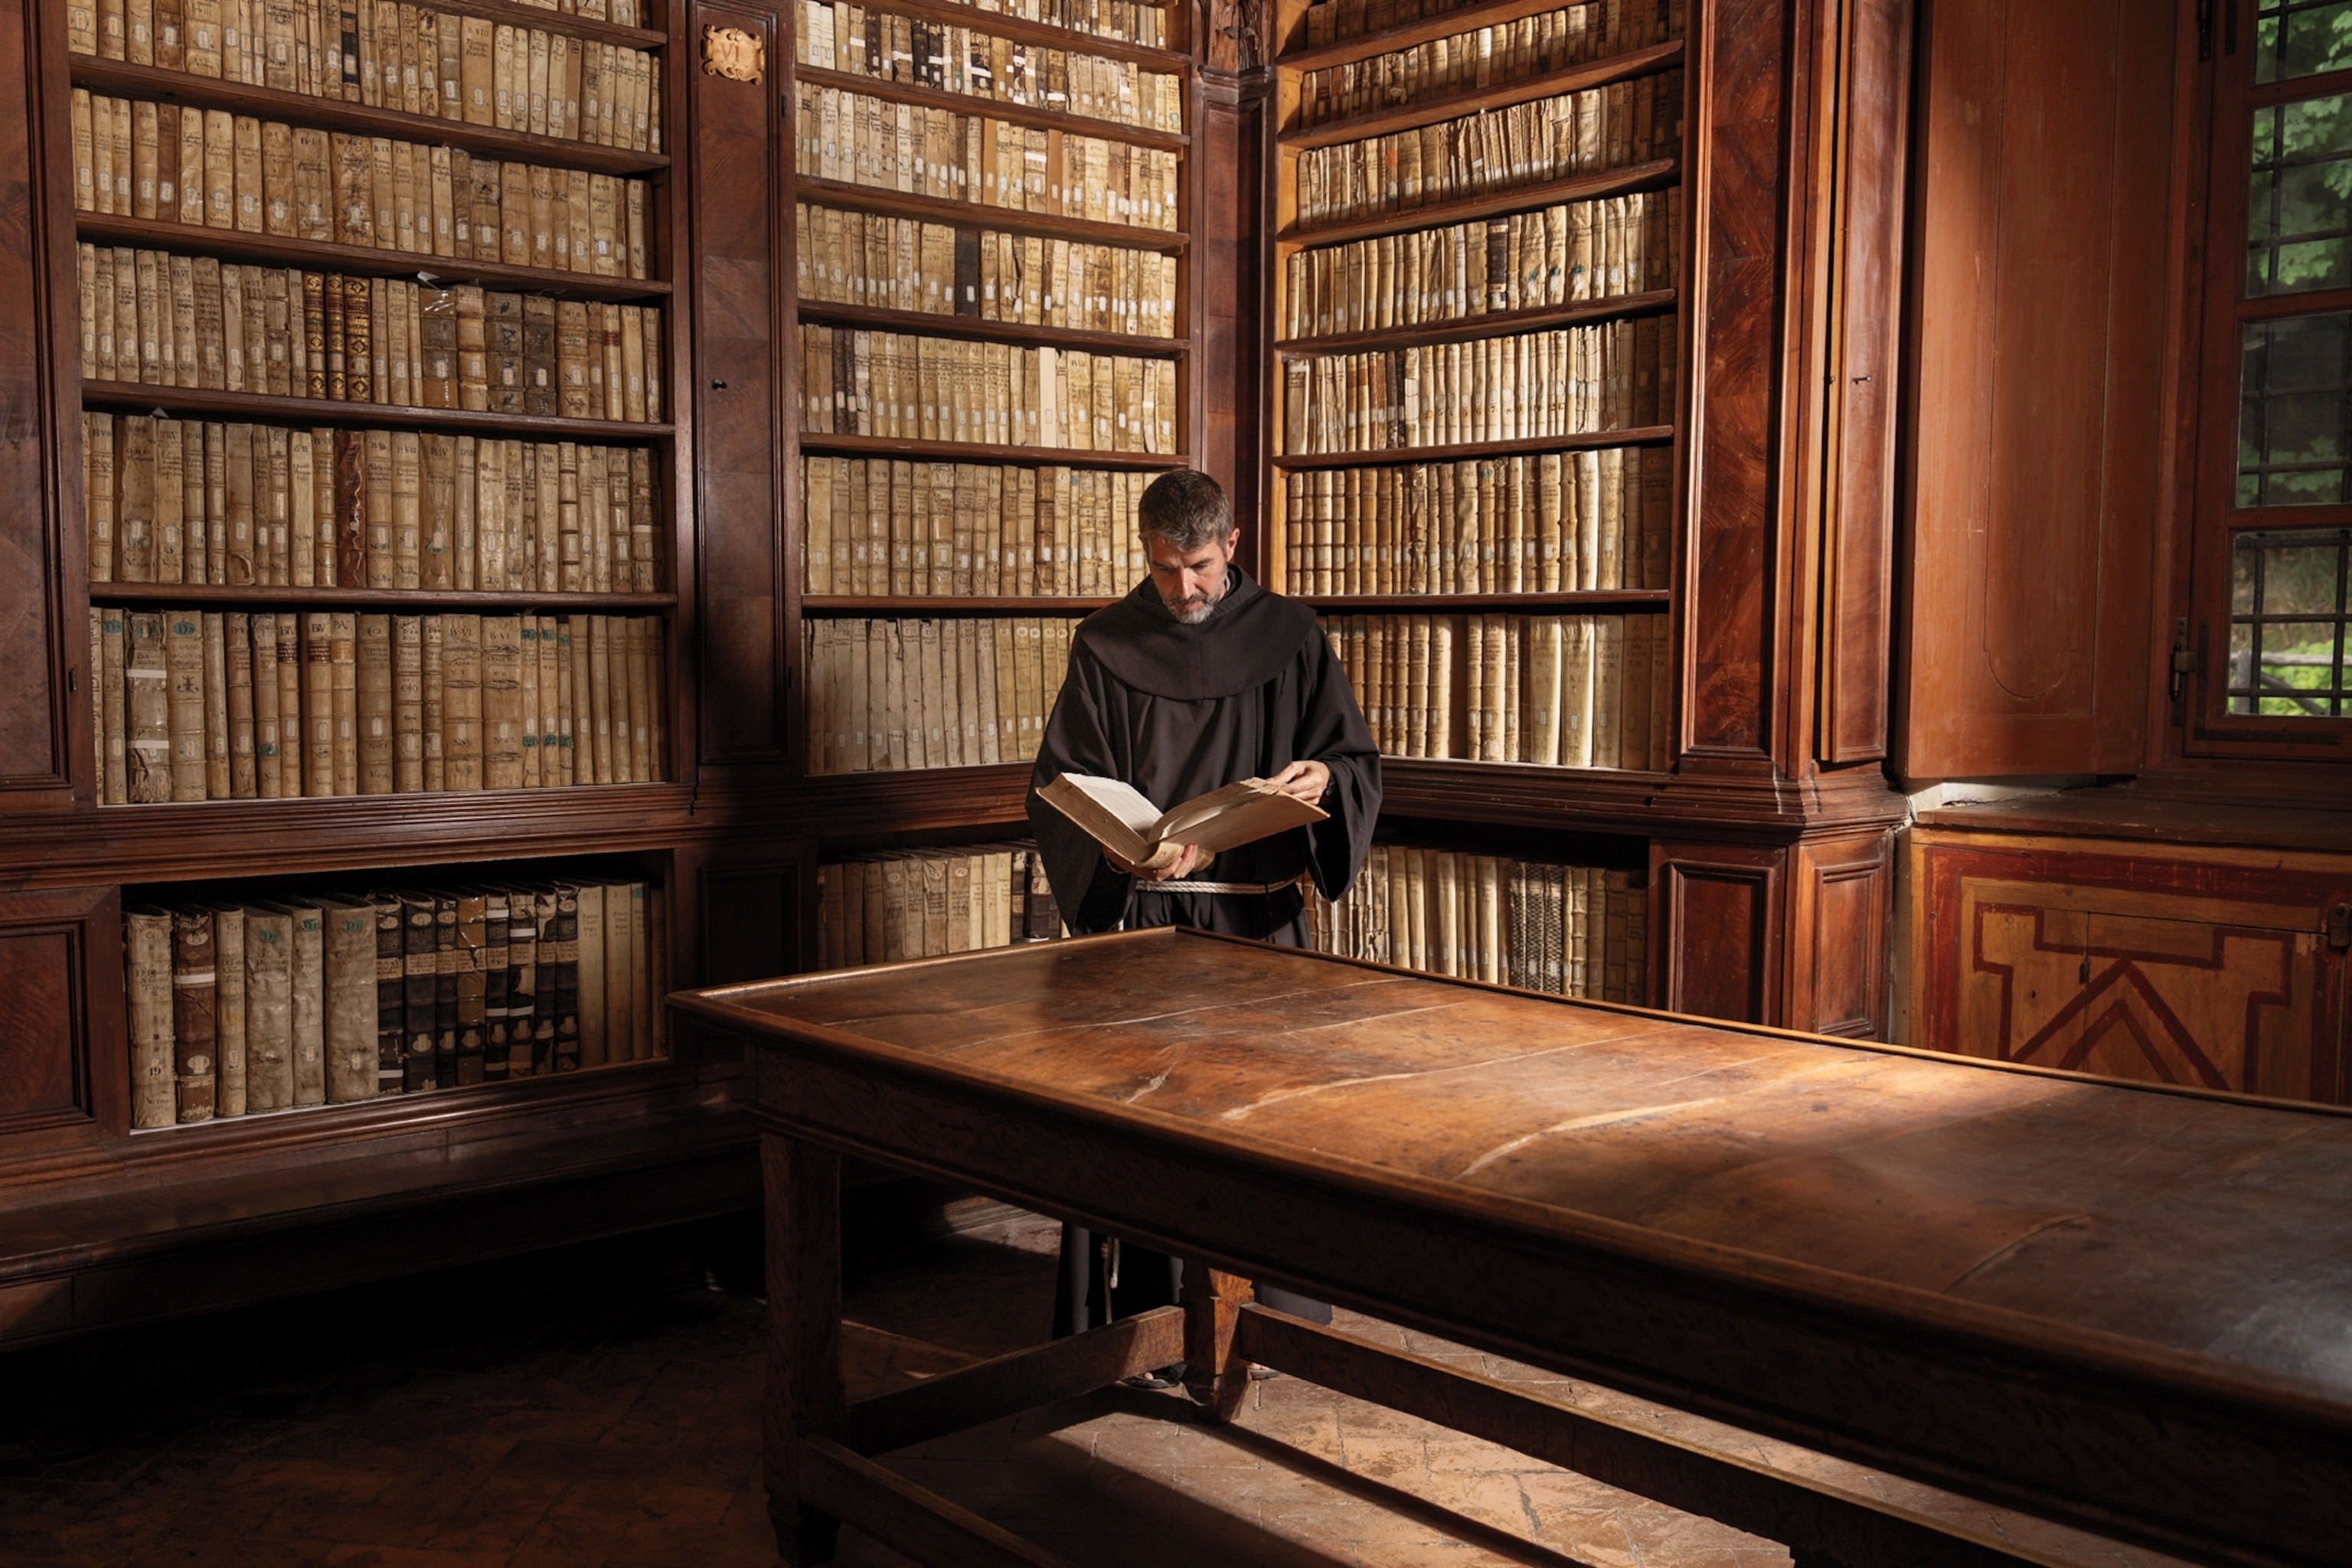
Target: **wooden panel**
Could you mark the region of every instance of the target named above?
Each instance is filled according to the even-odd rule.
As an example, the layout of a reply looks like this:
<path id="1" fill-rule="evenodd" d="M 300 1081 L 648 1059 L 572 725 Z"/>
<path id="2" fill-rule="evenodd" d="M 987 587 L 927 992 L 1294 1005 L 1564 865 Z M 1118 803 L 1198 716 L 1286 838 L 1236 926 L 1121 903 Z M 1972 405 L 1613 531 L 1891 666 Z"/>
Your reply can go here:
<path id="1" fill-rule="evenodd" d="M 1790 931 L 1788 1026 L 1850 1038 L 1878 1038 L 1882 1032 L 1885 983 L 1886 927 L 1890 911 L 1890 836 L 1882 832 L 1864 837 L 1798 844 L 1793 853 Z"/>
<path id="2" fill-rule="evenodd" d="M 36 259 L 58 254 L 37 215 L 46 175 L 68 161 L 62 149 L 49 148 L 35 116 L 14 111 L 0 118 L 0 791 L 16 796 L 10 808 L 23 809 L 36 790 L 62 805 L 71 734 L 88 731 L 71 721 L 66 672 L 87 662 L 88 633 L 78 645 L 58 636 L 58 584 L 69 563 L 77 579 L 83 570 L 79 473 L 60 484 L 47 455 L 58 389 L 50 373 L 46 314 L 69 321 L 74 307 L 70 243 L 64 247 L 68 281 L 61 302 L 44 289 Z M 25 103 L 41 104 L 46 98 L 28 47 L 28 7 L 13 0 L 0 8 L 0 80 Z M 77 523 L 61 548 L 52 532 L 51 509 Z M 62 132 L 64 105 L 59 93 L 57 119 L 47 130 Z M 79 438 L 63 445 L 79 468 Z"/>
<path id="3" fill-rule="evenodd" d="M 1261 340 L 1270 336 L 1271 296 L 1261 277 L 1263 193 L 1267 96 L 1265 80 L 1204 77 L 1199 95 L 1200 163 L 1216 175 L 1198 184 L 1202 197 L 1195 247 L 1186 260 L 1189 274 L 1200 279 L 1191 296 L 1200 310 L 1204 341 L 1201 356 L 1183 367 L 1199 386 L 1197 436 L 1186 446 L 1196 465 L 1226 485 L 1243 536 L 1244 568 L 1260 572 L 1262 496 L 1266 471 L 1262 463 L 1258 412 L 1267 395 L 1265 380 L 1271 359 Z"/>
<path id="4" fill-rule="evenodd" d="M 697 68 L 690 72 L 694 252 L 692 280 L 698 519 L 701 590 L 700 739 L 705 762 L 782 761 L 787 754 L 784 511 L 788 500 L 776 456 L 784 447 L 793 351 L 782 323 L 782 290 L 790 262 L 790 205 L 782 176 L 778 89 L 790 51 L 773 12 L 703 5 L 694 9 L 691 38 L 710 26 L 740 27 L 763 41 L 770 72 L 761 83 L 736 82 Z"/>
<path id="5" fill-rule="evenodd" d="M 711 984 L 727 984 L 796 972 L 801 968 L 799 947 L 801 879 L 797 864 L 770 868 L 705 872 L 702 878 L 702 929 L 706 935 L 705 969 Z"/>
<path id="6" fill-rule="evenodd" d="M 1780 1023 L 1779 972 L 1780 893 L 1783 851 L 1654 841 L 1650 849 L 1654 940 L 1651 972 L 1664 978 L 1658 993 L 1663 1005 L 1674 1012 L 1752 1023 Z"/>
<path id="7" fill-rule="evenodd" d="M 2282 871 L 2274 856 L 2169 859 L 2143 846 L 2030 850 L 1987 847 L 1959 836 L 1927 835 L 1916 849 L 1915 973 L 1923 1045 L 1954 1052 L 2146 1081 L 2325 1100 L 2344 1100 L 2344 956 L 2326 937 L 2328 910 L 2352 896 L 2352 861 Z"/>
<path id="8" fill-rule="evenodd" d="M 103 1041 L 116 1078 L 127 1086 L 128 1065 L 123 1051 L 120 922 L 114 889 L 80 888 L 0 894 L 0 1130 L 24 1131 L 46 1125 L 86 1126 L 101 1110 L 101 1096 L 91 1055 Z"/>
<path id="9" fill-rule="evenodd" d="M 1776 495 L 1775 412 L 1782 293 L 1781 230 L 1787 187 L 1783 147 L 1790 8 L 1780 0 L 1724 0 L 1692 11 L 1696 96 L 1686 125 L 1690 206 L 1695 215 L 1690 366 L 1685 482 L 1694 547 L 1686 570 L 1685 731 L 1695 752 L 1760 758 L 1769 725 Z"/>
<path id="10" fill-rule="evenodd" d="M 2142 757 L 2148 658 L 2150 558 L 2159 501 L 2161 369 L 2165 347 L 2173 27 L 2179 8 L 2161 0 L 2050 5 L 2028 0 L 1957 0 L 1932 9 L 1926 54 L 1915 413 L 1905 773 L 1917 778 L 2134 770 Z"/>
<path id="11" fill-rule="evenodd" d="M 1822 761 L 1843 763 L 1877 760 L 1886 753 L 1891 639 L 1895 458 L 1910 73 L 1911 5 L 1899 0 L 1851 0 L 1846 11 L 1839 141 L 1837 297 L 1831 408 L 1834 429 L 1825 480 L 1823 643 L 1819 748 Z"/>

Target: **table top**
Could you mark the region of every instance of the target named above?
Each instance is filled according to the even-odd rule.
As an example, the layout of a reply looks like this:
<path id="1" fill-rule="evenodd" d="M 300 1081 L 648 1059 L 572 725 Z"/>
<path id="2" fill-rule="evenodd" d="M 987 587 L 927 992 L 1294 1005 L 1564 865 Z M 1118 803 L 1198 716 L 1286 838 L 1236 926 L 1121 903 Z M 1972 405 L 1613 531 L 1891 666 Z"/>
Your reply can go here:
<path id="1" fill-rule="evenodd" d="M 1309 1187 L 1332 1194 L 1316 1223 L 1328 1230 L 1349 1200 L 1452 1216 L 1454 1233 L 1495 1238 L 1466 1264 L 1373 1237 L 1383 1209 L 1350 1209 L 1363 1258 L 1294 1226 L 1251 1256 L 1246 1216 L 1200 1223 L 1097 1171 L 1102 1197 L 1040 1177 L 1037 1192 L 1074 1211 L 1262 1264 L 1349 1300 L 1478 1330 L 1477 1299 L 1396 1269 L 1488 1268 L 1521 1240 L 1528 1269 L 1574 1253 L 1582 1268 L 1666 1269 L 1681 1292 L 1718 1288 L 1870 1336 L 1873 1323 L 1937 1333 L 1945 1357 L 1994 1355 L 2113 1385 L 2233 1397 L 2256 1423 L 2288 1414 L 2352 1451 L 2352 1117 L 2331 1110 L 2116 1084 L 1920 1052 L 1547 998 L 1188 932 L 1151 931 L 720 989 L 684 1000 L 688 1012 L 809 1060 L 907 1076 L 930 1094 L 942 1151 L 973 1133 L 936 1109 L 961 1098 L 992 1107 L 978 1132 L 1038 1113 L 1120 1145 L 1194 1152 L 1259 1170 L 1263 1205 Z M 1657 1297 L 1642 1307 L 1652 1331 L 1639 1349 L 1579 1323 L 1522 1332 L 1505 1313 L 1542 1316 L 1579 1281 L 1565 1276 L 1484 1321 L 1487 1342 L 1587 1372 L 1633 1371 L 1634 1382 L 1840 1447 L 1833 1426 L 1860 1401 L 1901 1391 L 1859 1387 L 1834 1411 L 1742 1382 L 1722 1352 L 1668 1345 Z M 857 1112 L 814 1079 L 753 1098 L 821 1137 L 835 1124 L 872 1152 L 924 1158 L 929 1133 L 856 1134 Z M 976 1152 L 938 1166 L 987 1181 L 992 1157 Z M 1509 1299 L 1512 1280 L 1496 1270 L 1485 1292 Z M 1031 1163 L 1067 1163 L 1049 1139 Z M 1948 1463 L 1911 1466 L 1950 1483 Z"/>

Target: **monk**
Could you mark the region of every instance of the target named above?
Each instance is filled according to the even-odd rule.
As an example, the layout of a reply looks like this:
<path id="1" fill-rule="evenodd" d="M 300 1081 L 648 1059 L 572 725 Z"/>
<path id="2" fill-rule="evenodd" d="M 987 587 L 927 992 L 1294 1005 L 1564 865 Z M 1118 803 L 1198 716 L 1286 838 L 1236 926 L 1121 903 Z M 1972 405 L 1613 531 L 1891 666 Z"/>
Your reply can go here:
<path id="1" fill-rule="evenodd" d="M 1309 939 L 1302 872 L 1326 900 L 1339 900 L 1358 874 L 1369 849 L 1382 795 L 1377 751 L 1350 687 L 1310 607 L 1264 589 L 1232 561 L 1239 537 L 1224 491 L 1209 475 L 1181 469 L 1160 477 L 1140 497 L 1139 526 L 1151 574 L 1120 602 L 1088 617 L 1075 632 L 1066 678 L 1042 739 L 1026 807 L 1059 908 L 1074 933 L 1181 924 L 1303 948 Z M 1132 867 L 1110 854 L 1036 794 L 1064 772 L 1122 779 L 1162 809 L 1252 776 L 1322 807 L 1329 819 L 1207 857 L 1191 845 L 1159 870 Z M 1067 1334 L 1174 1301 L 1180 1264 L 1164 1254 L 1065 1226 L 1055 1332 Z M 1278 1309 L 1328 1323 L 1329 1306 L 1264 1287 L 1259 1299 Z M 1164 1369 L 1146 1384 L 1169 1386 L 1178 1369 Z"/>

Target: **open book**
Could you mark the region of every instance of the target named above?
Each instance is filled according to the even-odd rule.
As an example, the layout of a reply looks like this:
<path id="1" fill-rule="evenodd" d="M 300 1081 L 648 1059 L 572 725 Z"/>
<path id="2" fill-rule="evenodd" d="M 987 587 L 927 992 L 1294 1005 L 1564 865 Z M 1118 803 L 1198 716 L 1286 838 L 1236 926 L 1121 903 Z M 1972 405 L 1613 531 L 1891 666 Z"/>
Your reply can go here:
<path id="1" fill-rule="evenodd" d="M 1040 796 L 1129 865 L 1157 869 L 1173 862 L 1189 843 L 1212 855 L 1297 826 L 1326 820 L 1328 815 L 1314 805 L 1285 794 L 1263 779 L 1251 778 L 1206 794 L 1163 813 L 1131 786 L 1116 779 L 1066 773 L 1040 788 Z"/>

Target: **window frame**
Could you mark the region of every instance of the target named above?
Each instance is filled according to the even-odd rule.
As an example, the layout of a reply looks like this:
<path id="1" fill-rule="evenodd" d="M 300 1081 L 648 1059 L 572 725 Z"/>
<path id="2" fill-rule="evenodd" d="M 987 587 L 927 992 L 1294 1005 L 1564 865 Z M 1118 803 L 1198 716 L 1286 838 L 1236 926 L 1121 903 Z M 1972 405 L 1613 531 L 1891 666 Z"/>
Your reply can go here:
<path id="1" fill-rule="evenodd" d="M 2239 36 L 2232 39 L 2216 16 L 2205 182 L 2202 300 L 2195 302 L 2202 331 L 2197 364 L 2198 437 L 2189 556 L 2188 648 L 2194 665 L 2177 719 L 2183 755 L 2313 761 L 2352 759 L 2352 713 L 2334 718 L 2231 713 L 2229 710 L 2236 539 L 2243 533 L 2352 528 L 2352 499 L 2331 504 L 2241 507 L 2237 501 L 2244 328 L 2256 322 L 2352 310 L 2352 286 L 2250 296 L 2246 291 L 2253 114 L 2261 109 L 2341 94 L 2352 98 L 2352 68 L 2256 84 L 2255 5 L 2248 0 L 2233 10 Z"/>

